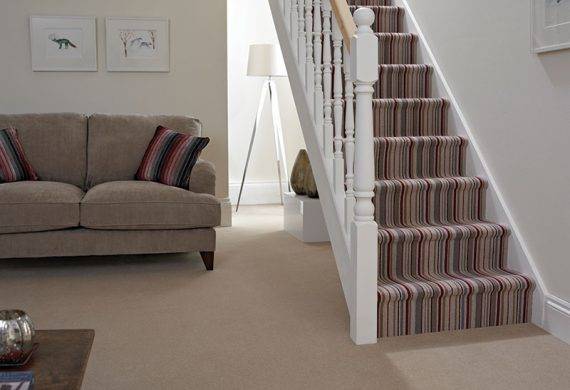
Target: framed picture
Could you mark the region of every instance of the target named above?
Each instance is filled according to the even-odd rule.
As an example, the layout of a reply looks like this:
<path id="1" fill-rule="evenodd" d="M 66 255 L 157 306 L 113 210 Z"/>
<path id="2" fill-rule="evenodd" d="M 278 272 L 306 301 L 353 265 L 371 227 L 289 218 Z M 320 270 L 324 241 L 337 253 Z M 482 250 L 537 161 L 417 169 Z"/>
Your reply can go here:
<path id="1" fill-rule="evenodd" d="M 570 48 L 570 0 L 532 0 L 532 48 L 535 53 L 539 53 Z"/>
<path id="2" fill-rule="evenodd" d="M 110 17 L 106 18 L 106 58 L 108 71 L 141 72 L 170 72 L 170 43 L 169 20 L 162 18 L 131 18 Z"/>
<path id="3" fill-rule="evenodd" d="M 96 21 L 95 17 L 71 16 L 30 16 L 30 34 L 32 65 L 33 71 L 97 71 L 97 50 Z"/>

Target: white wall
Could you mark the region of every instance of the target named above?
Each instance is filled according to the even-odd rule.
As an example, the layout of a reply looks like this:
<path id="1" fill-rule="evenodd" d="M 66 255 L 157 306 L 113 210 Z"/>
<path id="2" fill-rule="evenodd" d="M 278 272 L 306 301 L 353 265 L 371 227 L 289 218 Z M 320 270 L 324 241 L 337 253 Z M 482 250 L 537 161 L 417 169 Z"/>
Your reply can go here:
<path id="1" fill-rule="evenodd" d="M 228 0 L 228 79 L 229 97 L 228 101 L 229 113 L 229 164 L 230 194 L 234 203 L 237 198 L 250 139 L 262 85 L 264 81 L 263 78 L 254 78 L 246 76 L 249 45 L 256 43 L 273 43 L 278 45 L 278 40 L 267 0 Z M 279 202 L 279 198 L 277 174 L 270 107 L 267 100 L 261 125 L 258 131 L 247 178 L 247 182 L 243 200 L 247 203 Z M 288 79 L 277 79 L 288 166 L 289 172 L 299 149 L 305 147 Z"/>
<path id="2" fill-rule="evenodd" d="M 93 0 L 0 0 L 0 65 L 0 113 L 11 113 L 73 111 L 81 112 L 186 114 L 196 116 L 203 122 L 205 135 L 211 137 L 212 141 L 205 150 L 204 157 L 216 163 L 218 179 L 217 196 L 226 197 L 228 192 L 227 133 L 227 65 L 226 0 L 189 1 L 185 0 L 115 0 L 111 1 Z M 31 72 L 28 18 L 30 14 L 51 15 L 92 15 L 98 17 L 98 72 Z M 105 68 L 105 27 L 104 20 L 105 16 L 166 17 L 171 20 L 171 72 L 166 74 L 150 73 L 108 73 Z"/>
<path id="3" fill-rule="evenodd" d="M 568 151 L 570 147 L 570 50 L 536 56 L 530 52 L 530 1 L 499 0 L 478 2 L 434 0 L 407 0 L 411 7 L 462 109 L 502 194 L 545 283 L 549 293 L 568 302 L 570 298 L 570 257 L 567 245 L 570 240 L 570 176 Z"/>

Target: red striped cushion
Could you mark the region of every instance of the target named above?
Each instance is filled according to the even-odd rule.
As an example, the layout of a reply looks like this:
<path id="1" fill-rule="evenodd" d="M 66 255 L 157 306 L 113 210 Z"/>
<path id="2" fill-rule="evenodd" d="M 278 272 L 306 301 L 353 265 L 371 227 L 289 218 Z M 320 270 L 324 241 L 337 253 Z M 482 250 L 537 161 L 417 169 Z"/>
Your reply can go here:
<path id="1" fill-rule="evenodd" d="M 12 128 L 7 128 L 9 129 L 0 130 L 0 183 L 22 181 L 32 180 L 34 181 L 39 179 L 31 165 L 27 160 L 16 130 Z"/>
<path id="2" fill-rule="evenodd" d="M 189 185 L 189 180 L 191 172 L 202 150 L 206 147 L 210 140 L 209 138 L 193 136 L 177 132 L 159 125 L 146 151 L 136 175 L 136 180 L 152 181 L 187 189 Z"/>

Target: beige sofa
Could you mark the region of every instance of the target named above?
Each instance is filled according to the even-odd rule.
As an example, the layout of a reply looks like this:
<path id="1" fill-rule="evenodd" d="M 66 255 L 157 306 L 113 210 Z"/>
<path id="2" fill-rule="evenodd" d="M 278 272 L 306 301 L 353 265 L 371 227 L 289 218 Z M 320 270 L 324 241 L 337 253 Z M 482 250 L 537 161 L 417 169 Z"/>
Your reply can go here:
<path id="1" fill-rule="evenodd" d="M 182 116 L 94 115 L 88 117 L 79 113 L 0 115 L 0 129 L 12 126 L 18 130 L 26 155 L 40 178 L 37 182 L 30 181 L 0 184 L 0 258 L 15 258 L 102 255 L 168 253 L 199 251 L 208 270 L 213 269 L 216 234 L 214 229 L 220 222 L 220 203 L 214 195 L 215 173 L 213 164 L 200 159 L 193 169 L 188 190 L 151 182 L 135 181 L 134 177 L 146 149 L 159 124 L 179 131 L 197 135 L 202 132 L 199 120 Z"/>

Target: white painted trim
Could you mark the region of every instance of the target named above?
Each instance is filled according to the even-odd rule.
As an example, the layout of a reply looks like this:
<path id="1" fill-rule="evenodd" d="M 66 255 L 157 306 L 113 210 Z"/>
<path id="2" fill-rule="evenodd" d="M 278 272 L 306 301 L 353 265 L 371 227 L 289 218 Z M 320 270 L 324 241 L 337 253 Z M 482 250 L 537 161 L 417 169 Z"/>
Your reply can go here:
<path id="1" fill-rule="evenodd" d="M 487 215 L 488 219 L 508 225 L 513 233 L 510 241 L 508 263 L 508 267 L 516 271 L 532 277 L 538 285 L 534 294 L 533 303 L 532 322 L 542 327 L 544 317 L 545 299 L 548 295 L 548 291 L 539 271 L 535 261 L 525 242 L 520 229 L 514 218 L 485 158 L 477 140 L 466 119 L 457 100 L 453 94 L 441 68 L 436 60 L 427 40 L 421 29 L 407 0 L 395 0 L 394 5 L 405 8 L 405 30 L 418 35 L 420 44 L 418 48 L 418 63 L 426 63 L 433 66 L 435 79 L 432 92 L 434 96 L 446 97 L 451 105 L 449 115 L 449 132 L 468 138 L 470 144 L 468 158 L 468 164 L 469 174 L 485 177 L 489 184 L 487 199 Z"/>
<path id="2" fill-rule="evenodd" d="M 279 181 L 249 182 L 245 181 L 244 187 L 240 204 L 241 205 L 281 204 L 279 188 Z M 235 206 L 237 203 L 241 183 L 239 182 L 229 183 L 229 199 L 231 200 L 231 204 Z M 282 186 L 284 192 L 288 191 L 284 182 Z"/>
<path id="3" fill-rule="evenodd" d="M 231 227 L 232 225 L 232 207 L 229 196 L 228 198 L 223 198 L 219 199 L 221 204 L 221 222 L 220 226 L 223 227 Z"/>
<path id="4" fill-rule="evenodd" d="M 569 344 L 570 344 L 570 303 L 552 295 L 547 295 L 545 302 L 543 325 L 544 329 L 546 330 L 556 337 Z"/>

